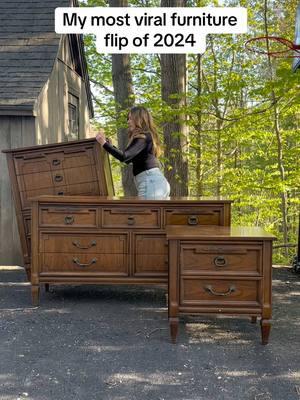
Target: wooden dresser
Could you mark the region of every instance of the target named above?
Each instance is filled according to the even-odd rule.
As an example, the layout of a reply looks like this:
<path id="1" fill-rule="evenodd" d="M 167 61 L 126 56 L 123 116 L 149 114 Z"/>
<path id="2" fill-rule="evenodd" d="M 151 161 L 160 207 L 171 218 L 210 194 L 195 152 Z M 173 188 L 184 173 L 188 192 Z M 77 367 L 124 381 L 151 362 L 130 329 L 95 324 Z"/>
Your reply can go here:
<path id="1" fill-rule="evenodd" d="M 260 228 L 252 228 L 213 226 L 198 226 L 193 228 L 184 226 L 168 226 L 166 232 L 169 245 L 169 319 L 172 342 L 176 341 L 178 329 L 179 316 L 183 315 L 208 313 L 220 314 L 249 315 L 255 322 L 257 315 L 261 317 L 262 344 L 266 344 L 268 340 L 271 324 L 272 251 L 272 240 L 276 238 Z"/>
<path id="2" fill-rule="evenodd" d="M 114 284 L 168 284 L 168 249 L 166 237 L 166 225 L 173 224 L 191 226 L 203 225 L 230 226 L 231 200 L 180 198 L 171 198 L 167 200 L 145 200 L 136 197 L 120 198 L 115 197 L 51 196 L 41 196 L 32 201 L 32 272 L 31 276 L 33 305 L 37 305 L 39 301 L 39 288 L 41 283 L 50 284 L 107 283 Z"/>
<path id="3" fill-rule="evenodd" d="M 26 271 L 30 281 L 31 245 L 31 205 L 29 198 L 44 194 L 53 195 L 85 195 L 89 196 L 98 195 L 114 195 L 111 171 L 107 154 L 93 138 L 78 141 L 36 146 L 2 151 L 6 153 L 16 212 L 19 232 Z"/>

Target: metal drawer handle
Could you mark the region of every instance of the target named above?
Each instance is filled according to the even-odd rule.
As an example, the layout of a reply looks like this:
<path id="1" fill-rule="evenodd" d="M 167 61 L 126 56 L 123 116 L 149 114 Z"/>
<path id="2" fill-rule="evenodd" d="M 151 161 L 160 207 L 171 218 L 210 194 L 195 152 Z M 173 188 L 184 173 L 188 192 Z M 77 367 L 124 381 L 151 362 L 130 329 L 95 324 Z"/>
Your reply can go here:
<path id="1" fill-rule="evenodd" d="M 193 215 L 192 215 L 188 217 L 188 224 L 191 225 L 196 225 L 198 224 L 198 220 L 197 216 Z"/>
<path id="2" fill-rule="evenodd" d="M 73 241 L 72 244 L 76 247 L 80 249 L 88 249 L 94 246 L 96 246 L 96 241 L 93 241 L 89 244 L 91 245 L 86 246 L 82 246 L 79 241 Z"/>
<path id="3" fill-rule="evenodd" d="M 128 225 L 134 225 L 135 223 L 135 221 L 134 216 L 129 216 L 127 221 Z"/>
<path id="4" fill-rule="evenodd" d="M 64 219 L 65 223 L 66 224 L 70 225 L 74 223 L 74 216 L 70 215 L 66 215 Z"/>
<path id="5" fill-rule="evenodd" d="M 97 258 L 93 258 L 90 263 L 80 263 L 79 259 L 77 258 L 73 258 L 73 262 L 79 266 L 82 267 L 87 267 L 91 265 L 96 263 L 97 262 Z"/>
<path id="6" fill-rule="evenodd" d="M 225 296 L 229 295 L 234 292 L 236 291 L 236 289 L 234 285 L 230 286 L 227 292 L 216 292 L 212 287 L 212 285 L 208 285 L 204 287 L 205 290 L 210 293 L 216 296 Z"/>
<path id="7" fill-rule="evenodd" d="M 52 161 L 52 165 L 55 166 L 60 165 L 61 161 L 58 159 L 53 159 Z"/>
<path id="8" fill-rule="evenodd" d="M 59 191 L 58 194 L 59 195 L 64 195 L 64 192 L 63 191 Z"/>
<path id="9" fill-rule="evenodd" d="M 54 182 L 59 182 L 63 181 L 63 176 L 61 175 L 55 175 L 54 179 L 56 181 Z"/>
<path id="10" fill-rule="evenodd" d="M 215 257 L 213 261 L 215 266 L 220 267 L 227 266 L 227 261 L 224 256 L 219 256 Z"/>

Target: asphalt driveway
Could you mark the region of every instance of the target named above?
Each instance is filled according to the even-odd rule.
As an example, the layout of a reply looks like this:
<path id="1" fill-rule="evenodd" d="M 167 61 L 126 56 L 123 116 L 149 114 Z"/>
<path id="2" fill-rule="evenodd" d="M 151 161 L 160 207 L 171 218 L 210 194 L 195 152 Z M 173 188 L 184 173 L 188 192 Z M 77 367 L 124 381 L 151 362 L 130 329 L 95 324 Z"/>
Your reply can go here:
<path id="1" fill-rule="evenodd" d="M 259 323 L 251 324 L 248 318 L 219 317 L 207 316 L 185 318 L 180 326 L 177 345 L 172 344 L 169 335 L 166 301 L 166 290 L 158 287 L 100 286 L 53 286 L 48 294 L 42 289 L 40 307 L 32 308 L 30 298 L 30 285 L 26 282 L 24 270 L 2 268 L 0 284 L 0 400 L 28 399 L 37 400 L 199 400 L 237 399 L 270 400 L 300 400 L 300 274 L 296 275 L 288 268 L 273 268 L 273 324 L 270 337 L 270 343 L 266 346 L 261 345 Z"/>

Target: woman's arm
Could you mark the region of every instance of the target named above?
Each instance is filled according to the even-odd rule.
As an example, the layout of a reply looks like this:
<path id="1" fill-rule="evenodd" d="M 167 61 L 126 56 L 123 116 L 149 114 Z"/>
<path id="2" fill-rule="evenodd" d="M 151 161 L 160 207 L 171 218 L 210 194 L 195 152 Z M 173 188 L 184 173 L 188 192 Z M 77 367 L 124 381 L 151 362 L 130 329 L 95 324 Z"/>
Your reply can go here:
<path id="1" fill-rule="evenodd" d="M 103 148 L 113 156 L 120 161 L 124 162 L 128 165 L 132 160 L 135 157 L 144 149 L 145 149 L 147 144 L 145 139 L 141 138 L 137 138 L 132 141 L 132 143 L 124 150 L 126 151 L 122 151 L 117 148 L 111 144 L 107 142 L 103 143 Z"/>

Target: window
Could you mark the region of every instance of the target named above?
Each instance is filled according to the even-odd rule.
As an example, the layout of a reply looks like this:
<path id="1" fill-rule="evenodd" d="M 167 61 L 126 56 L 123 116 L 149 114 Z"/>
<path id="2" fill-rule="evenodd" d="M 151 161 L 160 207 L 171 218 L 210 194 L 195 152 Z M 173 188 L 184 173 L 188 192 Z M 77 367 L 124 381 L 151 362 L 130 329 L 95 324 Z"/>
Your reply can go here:
<path id="1" fill-rule="evenodd" d="M 79 138 L 79 98 L 74 95 L 70 92 L 68 95 L 68 118 L 69 122 L 67 140 L 78 140 Z"/>

